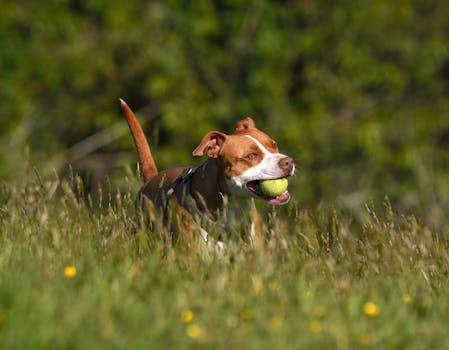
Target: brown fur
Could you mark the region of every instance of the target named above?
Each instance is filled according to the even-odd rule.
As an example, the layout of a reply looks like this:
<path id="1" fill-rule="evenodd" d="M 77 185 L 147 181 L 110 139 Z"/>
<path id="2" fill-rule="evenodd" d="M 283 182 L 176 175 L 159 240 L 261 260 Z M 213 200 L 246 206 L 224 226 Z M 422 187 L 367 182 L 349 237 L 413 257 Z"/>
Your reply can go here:
<path id="1" fill-rule="evenodd" d="M 137 119 L 132 111 L 129 107 L 124 100 L 120 99 L 121 105 L 122 108 L 133 138 L 136 146 L 141 170 L 143 177 L 145 183 L 155 176 L 158 172 L 157 168 L 154 161 L 148 144 L 146 138 L 140 125 Z"/>

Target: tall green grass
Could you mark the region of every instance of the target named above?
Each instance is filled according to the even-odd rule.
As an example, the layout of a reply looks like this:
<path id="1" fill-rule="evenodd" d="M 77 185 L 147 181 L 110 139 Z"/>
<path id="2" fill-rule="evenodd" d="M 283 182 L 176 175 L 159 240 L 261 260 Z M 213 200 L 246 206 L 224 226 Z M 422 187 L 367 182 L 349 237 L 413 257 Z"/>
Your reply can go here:
<path id="1" fill-rule="evenodd" d="M 261 250 L 254 250 L 238 233 L 227 239 L 227 249 L 221 253 L 201 245 L 198 235 L 198 249 L 189 249 L 170 241 L 170 234 L 158 219 L 148 224 L 141 210 L 134 208 L 134 193 L 111 195 L 112 191 L 100 191 L 104 204 L 94 204 L 83 196 L 82 185 L 75 180 L 56 180 L 25 186 L 3 185 L 0 192 L 0 340 L 2 349 L 99 349 L 196 349 L 201 348 L 268 349 L 348 349 L 352 348 L 427 349 L 448 348 L 449 310 L 449 241 L 446 229 L 426 227 L 415 216 L 396 214 L 387 201 L 382 208 L 366 205 L 364 221 L 357 220 L 341 209 L 330 210 L 323 207 L 302 209 L 294 202 L 285 207 L 269 209 L 264 221 L 266 241 Z"/>

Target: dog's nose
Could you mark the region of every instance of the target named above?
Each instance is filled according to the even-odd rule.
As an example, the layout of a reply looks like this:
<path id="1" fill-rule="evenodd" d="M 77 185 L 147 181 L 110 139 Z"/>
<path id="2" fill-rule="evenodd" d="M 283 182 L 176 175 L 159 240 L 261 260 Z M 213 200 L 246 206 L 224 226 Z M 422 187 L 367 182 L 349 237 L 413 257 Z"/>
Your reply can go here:
<path id="1" fill-rule="evenodd" d="M 278 164 L 279 164 L 279 167 L 287 173 L 290 174 L 293 172 L 294 166 L 294 162 L 293 158 L 287 156 L 281 159 L 280 160 Z"/>

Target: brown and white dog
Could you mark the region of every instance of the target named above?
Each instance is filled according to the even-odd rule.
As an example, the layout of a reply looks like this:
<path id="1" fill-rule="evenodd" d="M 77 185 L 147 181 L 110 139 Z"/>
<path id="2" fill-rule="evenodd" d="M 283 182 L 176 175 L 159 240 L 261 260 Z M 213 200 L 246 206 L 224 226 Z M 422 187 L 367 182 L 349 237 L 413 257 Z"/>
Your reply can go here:
<path id="1" fill-rule="evenodd" d="M 213 215 L 222 209 L 227 196 L 231 196 L 261 199 L 271 204 L 278 205 L 287 203 L 291 197 L 287 190 L 280 195 L 271 197 L 264 195 L 259 187 L 260 180 L 275 179 L 293 175 L 295 170 L 294 162 L 292 158 L 279 152 L 276 142 L 266 134 L 256 128 L 254 121 L 248 117 L 237 122 L 234 132 L 228 135 L 218 131 L 210 131 L 205 135 L 196 149 L 192 152 L 193 156 L 208 156 L 207 160 L 194 170 L 186 167 L 177 167 L 164 170 L 159 172 L 156 166 L 146 139 L 141 127 L 134 114 L 124 100 L 120 99 L 121 106 L 128 124 L 136 146 L 141 170 L 143 175 L 144 184 L 139 192 L 139 199 L 147 198 L 166 212 L 169 204 L 175 199 L 182 211 L 192 215 L 200 213 L 209 213 Z"/>

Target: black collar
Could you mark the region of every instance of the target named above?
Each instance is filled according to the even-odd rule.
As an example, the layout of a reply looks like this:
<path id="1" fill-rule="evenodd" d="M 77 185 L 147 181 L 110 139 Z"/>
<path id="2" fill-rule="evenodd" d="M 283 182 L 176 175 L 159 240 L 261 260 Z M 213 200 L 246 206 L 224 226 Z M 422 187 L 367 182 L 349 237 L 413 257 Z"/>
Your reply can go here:
<path id="1" fill-rule="evenodd" d="M 187 195 L 191 195 L 191 188 L 190 183 L 196 169 L 190 166 L 184 169 L 184 170 L 170 186 L 166 192 L 165 195 L 164 209 L 164 213 L 168 213 L 168 207 L 170 198 L 174 193 L 179 186 L 187 185 L 186 186 L 187 193 L 184 194 Z"/>

